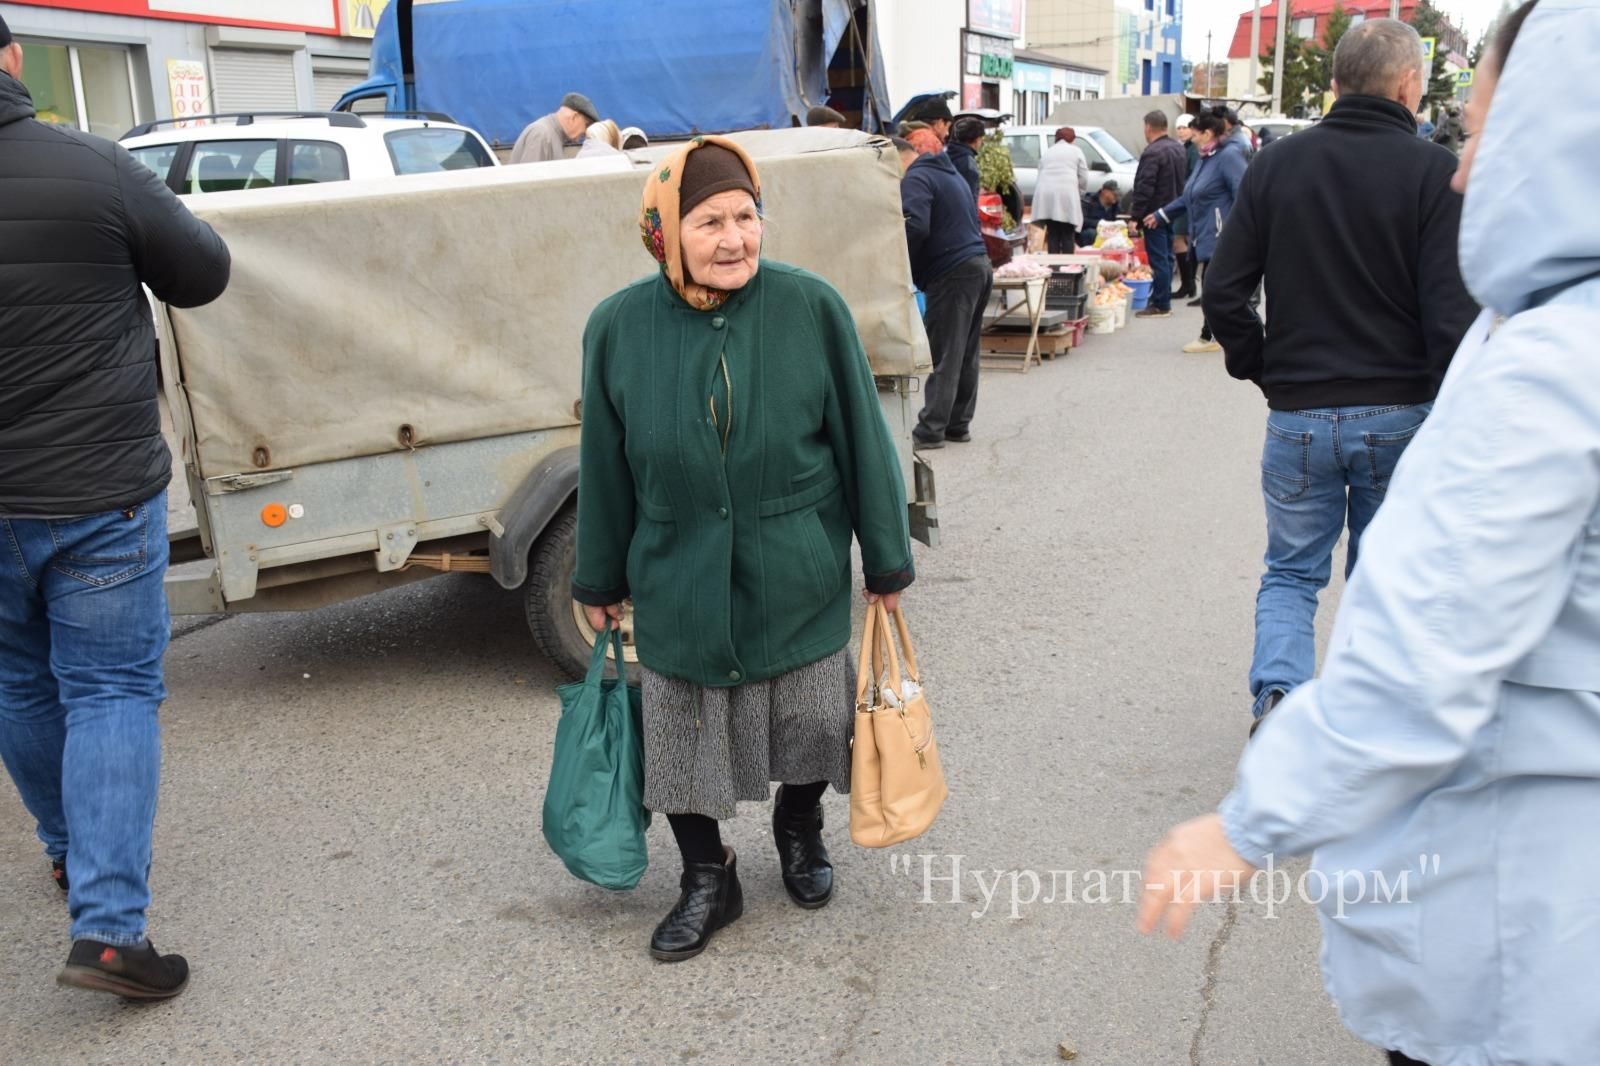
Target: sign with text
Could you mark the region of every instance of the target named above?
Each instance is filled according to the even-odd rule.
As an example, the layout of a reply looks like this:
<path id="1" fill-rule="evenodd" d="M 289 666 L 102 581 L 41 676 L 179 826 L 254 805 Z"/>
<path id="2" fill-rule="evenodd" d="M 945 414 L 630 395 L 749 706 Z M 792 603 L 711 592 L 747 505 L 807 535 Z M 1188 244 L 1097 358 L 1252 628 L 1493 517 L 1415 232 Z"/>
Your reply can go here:
<path id="1" fill-rule="evenodd" d="M 998 34 L 1020 39 L 1023 34 L 1024 0 L 968 0 L 968 29 L 977 32 Z"/>
<path id="2" fill-rule="evenodd" d="M 168 78 L 173 118 L 180 120 L 175 123 L 177 128 L 185 128 L 191 124 L 187 118 L 208 113 L 209 92 L 206 66 L 200 61 L 168 59 L 167 64 Z"/>

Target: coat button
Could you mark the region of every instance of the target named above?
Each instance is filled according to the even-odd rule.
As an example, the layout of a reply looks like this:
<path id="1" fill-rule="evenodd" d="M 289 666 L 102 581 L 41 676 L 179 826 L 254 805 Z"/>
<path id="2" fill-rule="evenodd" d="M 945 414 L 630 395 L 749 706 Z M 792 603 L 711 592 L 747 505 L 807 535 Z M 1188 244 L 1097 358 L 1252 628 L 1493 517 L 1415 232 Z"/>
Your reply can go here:
<path id="1" fill-rule="evenodd" d="M 729 513 L 726 507 L 719 507 L 717 510 L 717 514 L 720 519 L 727 519 Z"/>
<path id="2" fill-rule="evenodd" d="M 742 676 L 741 672 L 737 670 L 731 670 L 728 675 L 728 679 L 733 682 L 738 682 L 741 680 Z"/>
<path id="3" fill-rule="evenodd" d="M 711 325 L 714 330 L 722 330 L 726 324 L 726 319 L 720 315 L 714 315 L 711 320 Z"/>

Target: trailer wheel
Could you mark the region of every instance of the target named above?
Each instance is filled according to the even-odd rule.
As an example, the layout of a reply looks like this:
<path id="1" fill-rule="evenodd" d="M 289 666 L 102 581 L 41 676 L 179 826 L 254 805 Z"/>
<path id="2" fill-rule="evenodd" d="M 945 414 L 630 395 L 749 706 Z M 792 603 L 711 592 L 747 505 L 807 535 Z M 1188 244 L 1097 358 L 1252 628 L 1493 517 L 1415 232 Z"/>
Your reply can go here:
<path id="1" fill-rule="evenodd" d="M 529 576 L 525 589 L 525 614 L 532 636 L 540 649 L 564 675 L 579 680 L 587 671 L 597 635 L 586 619 L 583 607 L 572 599 L 570 590 L 576 562 L 576 511 L 570 505 L 554 518 L 535 544 L 531 554 Z M 637 654 L 633 642 L 632 608 L 630 603 L 621 625 L 626 663 L 637 664 Z M 614 676 L 614 667 L 608 667 L 607 676 Z"/>

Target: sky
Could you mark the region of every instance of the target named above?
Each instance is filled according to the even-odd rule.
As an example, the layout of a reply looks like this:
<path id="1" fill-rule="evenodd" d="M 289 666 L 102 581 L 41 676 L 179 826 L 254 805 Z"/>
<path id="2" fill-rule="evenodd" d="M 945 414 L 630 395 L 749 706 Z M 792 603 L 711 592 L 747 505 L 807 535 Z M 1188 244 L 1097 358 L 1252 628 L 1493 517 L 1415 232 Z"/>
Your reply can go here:
<path id="1" fill-rule="evenodd" d="M 1208 30 L 1213 34 L 1212 47 L 1213 61 L 1225 61 L 1240 14 L 1251 12 L 1253 5 L 1245 0 L 1184 0 L 1184 56 L 1195 63 L 1205 63 L 1207 46 L 1206 37 Z M 1455 24 L 1466 31 L 1474 43 L 1499 10 L 1503 0 L 1435 0 Z M 1263 50 L 1270 44 L 1270 39 L 1263 39 Z"/>

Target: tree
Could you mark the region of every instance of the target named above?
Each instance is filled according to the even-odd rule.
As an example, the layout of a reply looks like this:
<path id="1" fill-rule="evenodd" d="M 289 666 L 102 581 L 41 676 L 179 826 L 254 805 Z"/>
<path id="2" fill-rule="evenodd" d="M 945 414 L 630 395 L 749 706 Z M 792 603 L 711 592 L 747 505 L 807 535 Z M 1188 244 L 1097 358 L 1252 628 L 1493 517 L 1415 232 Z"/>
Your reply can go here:
<path id="1" fill-rule="evenodd" d="M 1330 13 L 1321 43 L 1315 47 L 1318 69 L 1318 81 L 1312 90 L 1319 96 L 1332 91 L 1333 80 L 1333 57 L 1339 42 L 1352 25 L 1351 16 L 1341 3 L 1336 0 L 1335 5 Z"/>
<path id="2" fill-rule="evenodd" d="M 1427 0 L 1422 0 L 1414 10 L 1411 23 L 1420 36 L 1436 38 L 1437 43 L 1423 102 L 1425 106 L 1437 106 L 1455 98 L 1457 86 L 1455 79 L 1445 68 L 1449 50 L 1444 40 L 1445 32 L 1448 26 L 1445 16 Z"/>
<path id="3" fill-rule="evenodd" d="M 1284 88 L 1282 96 L 1282 107 L 1285 113 L 1292 113 L 1294 108 L 1304 104 L 1306 96 L 1316 88 L 1320 75 L 1319 61 L 1313 46 L 1286 29 L 1285 38 Z M 1260 84 L 1263 91 L 1270 94 L 1274 88 L 1275 46 L 1269 46 L 1261 58 L 1262 73 L 1260 77 Z"/>

